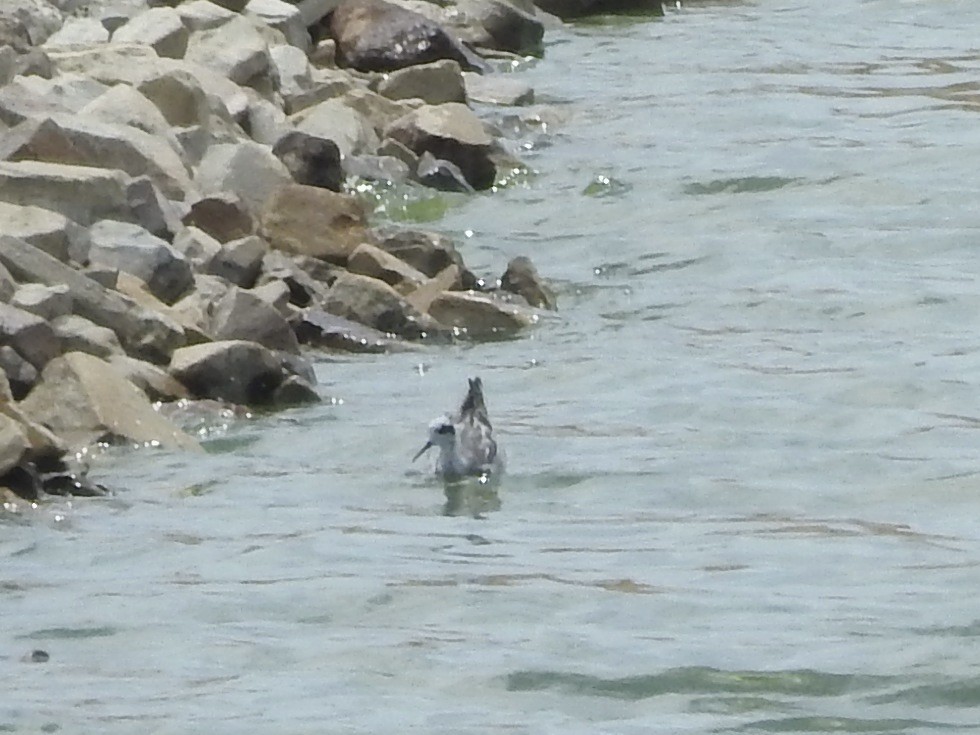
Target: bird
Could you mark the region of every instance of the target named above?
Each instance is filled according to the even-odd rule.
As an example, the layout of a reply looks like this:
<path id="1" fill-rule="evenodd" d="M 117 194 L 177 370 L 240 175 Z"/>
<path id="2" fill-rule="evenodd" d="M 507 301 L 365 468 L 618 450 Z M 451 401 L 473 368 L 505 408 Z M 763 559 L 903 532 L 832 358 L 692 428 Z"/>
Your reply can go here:
<path id="1" fill-rule="evenodd" d="M 468 392 L 456 414 L 439 416 L 428 425 L 428 441 L 413 458 L 413 463 L 433 446 L 440 450 L 435 466 L 435 474 L 447 482 L 456 482 L 469 477 L 474 477 L 485 483 L 493 479 L 497 481 L 505 469 L 505 456 L 493 435 L 493 429 L 487 413 L 482 382 L 479 376 L 468 380 Z"/>

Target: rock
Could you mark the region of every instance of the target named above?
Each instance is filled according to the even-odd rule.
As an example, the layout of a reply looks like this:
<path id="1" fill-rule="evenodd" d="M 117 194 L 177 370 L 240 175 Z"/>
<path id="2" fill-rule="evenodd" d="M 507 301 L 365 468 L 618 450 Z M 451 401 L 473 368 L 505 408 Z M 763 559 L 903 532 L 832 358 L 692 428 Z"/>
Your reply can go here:
<path id="1" fill-rule="evenodd" d="M 237 195 L 250 212 L 257 213 L 262 211 L 263 205 L 284 185 L 289 184 L 292 178 L 286 168 L 271 152 L 267 147 L 247 141 L 237 143 L 212 146 L 199 165 L 195 181 L 203 193 L 211 195 L 226 192 L 232 192 Z"/>
<path id="2" fill-rule="evenodd" d="M 320 398 L 311 384 L 296 375 L 289 375 L 273 392 L 272 401 L 278 406 L 293 406 L 319 402 Z"/>
<path id="3" fill-rule="evenodd" d="M 398 158 L 387 156 L 358 155 L 347 158 L 344 162 L 344 169 L 347 176 L 368 181 L 378 181 L 394 183 L 401 183 L 409 180 L 410 168 Z"/>
<path id="4" fill-rule="evenodd" d="M 165 241 L 151 234 L 137 225 L 110 220 L 101 220 L 90 228 L 91 242 L 89 259 L 92 264 L 113 267 L 136 276 L 146 283 L 151 293 L 167 304 L 172 304 L 193 286 L 193 278 L 190 265 L 184 257 Z"/>
<path id="5" fill-rule="evenodd" d="M 38 370 L 42 369 L 49 361 L 61 353 L 61 343 L 51 326 L 41 317 L 8 304 L 0 304 L 0 344 L 9 345 Z"/>
<path id="6" fill-rule="evenodd" d="M 263 260 L 262 273 L 258 279 L 256 289 L 273 280 L 280 281 L 286 285 L 290 292 L 289 302 L 301 308 L 306 307 L 315 302 L 320 303 L 326 294 L 328 283 L 319 281 L 311 275 L 308 268 L 304 269 L 292 258 L 281 252 L 275 251 L 270 251 Z M 323 261 L 314 261 L 319 264 Z"/>
<path id="7" fill-rule="evenodd" d="M 183 331 L 169 320 L 157 314 L 138 307 L 135 303 L 115 292 L 108 290 L 98 283 L 34 247 L 15 238 L 0 236 L 0 260 L 16 278 L 48 285 L 65 284 L 72 294 L 74 312 L 100 325 L 114 330 L 128 353 L 154 361 L 168 359 L 171 352 L 185 341 Z"/>
<path id="8" fill-rule="evenodd" d="M 397 120 L 386 129 L 385 135 L 399 141 L 419 156 L 428 151 L 435 158 L 450 161 L 459 167 L 468 182 L 477 190 L 488 189 L 493 185 L 496 173 L 495 167 L 490 157 L 492 139 L 487 133 L 482 123 L 467 106 L 456 103 L 422 107 Z"/>
<path id="9" fill-rule="evenodd" d="M 534 100 L 534 91 L 532 87 L 524 82 L 507 75 L 480 75 L 468 72 L 464 77 L 466 93 L 469 100 L 480 103 L 504 106 L 523 106 L 533 104 Z"/>
<path id="10" fill-rule="evenodd" d="M 479 45 L 522 55 L 542 56 L 543 52 L 544 25 L 535 16 L 535 7 L 531 2 L 521 3 L 505 0 L 461 0 L 456 8 L 465 15 L 471 25 L 480 25 L 486 36 L 476 40 Z"/>
<path id="11" fill-rule="evenodd" d="M 565 20 L 600 14 L 631 12 L 636 13 L 645 13 L 656 16 L 664 15 L 662 0 L 534 0 L 536 6 L 546 12 Z"/>
<path id="12" fill-rule="evenodd" d="M 44 43 L 44 47 L 53 48 L 77 45 L 91 45 L 109 42 L 109 33 L 99 21 L 89 18 L 68 18 L 58 31 L 52 34 Z"/>
<path id="13" fill-rule="evenodd" d="M 109 124 L 124 124 L 165 140 L 172 150 L 179 156 L 183 153 L 182 148 L 170 125 L 159 108 L 145 96 L 129 85 L 120 83 L 112 87 L 81 109 L 78 114 L 83 117 Z"/>
<path id="14" fill-rule="evenodd" d="M 11 46 L 20 51 L 26 50 L 29 46 L 40 45 L 63 24 L 62 14 L 49 3 L 42 0 L 5 0 L 0 8 L 0 43 Z"/>
<path id="15" fill-rule="evenodd" d="M 121 170 L 133 176 L 148 175 L 164 194 L 176 200 L 183 200 L 192 189 L 188 172 L 175 151 L 159 138 L 127 125 L 109 124 L 74 116 L 57 115 L 38 120 L 28 120 L 9 131 L 0 142 L 0 158 L 10 161 L 28 160 Z"/>
<path id="16" fill-rule="evenodd" d="M 363 204 L 356 197 L 336 193 L 326 189 L 295 184 L 289 184 L 282 187 L 267 201 L 260 218 L 260 233 L 272 247 L 286 252 L 314 257 L 344 265 L 352 251 L 362 242 L 370 242 L 372 238 L 368 230 Z"/>
<path id="17" fill-rule="evenodd" d="M 29 446 L 27 438 L 20 424 L 0 412 L 0 478 L 19 464 Z"/>
<path id="18" fill-rule="evenodd" d="M 9 401 L 0 401 L 0 414 L 18 423 L 27 440 L 27 449 L 22 459 L 30 462 L 47 464 L 60 459 L 67 451 L 67 447 L 64 442 L 46 427 L 28 417 L 19 405 Z"/>
<path id="19" fill-rule="evenodd" d="M 228 192 L 222 192 L 203 197 L 194 202 L 182 220 L 185 225 L 199 228 L 213 237 L 219 242 L 227 242 L 251 235 L 256 231 L 256 225 L 252 216 L 239 198 Z"/>
<path id="20" fill-rule="evenodd" d="M 278 350 L 298 354 L 299 345 L 292 329 L 280 313 L 274 308 L 255 295 L 243 289 L 232 288 L 215 306 L 211 321 L 211 332 L 217 340 L 244 340 L 258 343 L 272 350 Z"/>
<path id="21" fill-rule="evenodd" d="M 75 315 L 68 315 L 57 318 L 52 322 L 52 326 L 62 345 L 62 349 L 66 352 L 81 352 L 106 359 L 113 355 L 121 354 L 123 350 L 115 333 L 110 329 L 96 325 L 88 319 Z"/>
<path id="22" fill-rule="evenodd" d="M 207 233 L 197 227 L 189 226 L 181 230 L 174 239 L 173 248 L 183 256 L 197 271 L 206 271 L 212 261 L 221 251 L 221 243 Z"/>
<path id="23" fill-rule="evenodd" d="M 82 166 L 73 166 L 33 161 L 20 161 L 15 163 L 0 161 L 0 200 L 23 206 L 35 205 L 44 209 L 55 211 L 82 225 L 88 225 L 99 219 L 115 217 L 130 220 L 134 219 L 129 206 L 128 193 L 129 177 L 120 171 Z"/>
<path id="24" fill-rule="evenodd" d="M 183 68 L 161 70 L 138 81 L 137 91 L 153 103 L 171 126 L 185 127 L 208 124 L 212 113 L 212 108 L 205 90 L 198 78 Z M 231 111 L 226 108 L 226 112 L 231 116 Z"/>
<path id="25" fill-rule="evenodd" d="M 97 81 L 77 74 L 67 73 L 54 80 L 50 80 L 34 76 L 19 76 L 0 90 L 0 121 L 12 127 L 29 120 L 34 120 L 57 114 L 74 114 L 107 90 L 107 86 Z"/>
<path id="26" fill-rule="evenodd" d="M 183 58 L 188 47 L 189 32 L 178 12 L 170 7 L 152 7 L 135 16 L 113 34 L 112 39 L 114 43 L 142 43 L 151 46 L 159 56 L 177 59 Z"/>
<path id="27" fill-rule="evenodd" d="M 242 341 L 224 341 L 203 344 L 179 349 L 175 352 L 169 368 L 170 374 L 180 382 L 195 396 L 216 399 L 244 405 L 268 404 L 273 400 L 274 392 L 285 378 L 278 359 L 272 351 L 254 342 Z"/>
<path id="28" fill-rule="evenodd" d="M 226 9 L 235 13 L 239 13 L 243 11 L 248 4 L 248 0 L 213 0 L 211 1 Z"/>
<path id="29" fill-rule="evenodd" d="M 290 292 L 289 288 L 283 280 L 270 280 L 260 286 L 257 286 L 251 289 L 251 293 L 263 301 L 271 306 L 283 316 L 288 319 L 291 314 L 290 299 Z"/>
<path id="30" fill-rule="evenodd" d="M 372 129 L 382 129 L 388 127 L 391 123 L 417 108 L 420 103 L 416 100 L 393 100 L 381 95 L 366 88 L 356 86 L 344 93 L 342 100 L 344 104 L 358 113 L 371 125 Z"/>
<path id="31" fill-rule="evenodd" d="M 50 321 L 57 318 L 71 313 L 72 303 L 72 298 L 68 287 L 62 284 L 50 286 L 34 283 L 29 283 L 19 286 L 10 301 L 10 305 L 31 313 L 46 321 Z"/>
<path id="32" fill-rule="evenodd" d="M 302 49 L 290 44 L 280 44 L 269 47 L 269 53 L 275 87 L 281 95 L 286 111 L 291 113 L 297 111 L 291 106 L 291 101 L 307 93 L 313 87 L 313 82 L 310 64 L 306 54 Z"/>
<path id="33" fill-rule="evenodd" d="M 147 362 L 135 359 L 125 355 L 116 354 L 109 358 L 109 363 L 153 401 L 159 401 L 168 402 L 187 398 L 191 396 L 186 388 L 163 369 Z"/>
<path id="34" fill-rule="evenodd" d="M 345 0 L 333 11 L 329 27 L 330 35 L 336 44 L 336 58 L 339 65 L 352 67 L 360 71 L 384 72 L 443 59 L 454 59 L 464 68 L 471 70 L 483 70 L 485 65 L 438 24 L 411 10 L 379 0 Z"/>
<path id="35" fill-rule="evenodd" d="M 489 339 L 510 337 L 533 324 L 535 320 L 533 316 L 515 306 L 498 301 L 485 294 L 472 291 L 446 291 L 437 296 L 430 305 L 428 313 L 441 324 L 452 328 L 473 339 Z"/>
<path id="36" fill-rule="evenodd" d="M 425 186 L 442 191 L 462 193 L 472 193 L 476 190 L 470 185 L 460 168 L 450 161 L 435 158 L 426 150 L 420 158 L 416 173 L 416 179 Z"/>
<path id="37" fill-rule="evenodd" d="M 251 22 L 240 16 L 213 30 L 196 32 L 191 35 L 185 56 L 186 60 L 211 69 L 239 85 L 250 86 L 255 84 L 257 78 L 270 75 L 270 61 L 267 44 Z"/>
<path id="38" fill-rule="evenodd" d="M 22 239 L 61 261 L 67 261 L 73 243 L 85 243 L 88 234 L 79 226 L 60 213 L 33 206 L 14 205 L 0 202 L 0 230 L 5 234 Z"/>
<path id="39" fill-rule="evenodd" d="M 178 5 L 176 9 L 184 25 L 191 31 L 213 30 L 225 24 L 234 18 L 235 14 L 222 6 L 208 0 L 192 0 L 188 2 L 184 2 Z"/>
<path id="40" fill-rule="evenodd" d="M 444 292 L 452 289 L 459 282 L 460 270 L 456 265 L 450 265 L 441 272 L 428 280 L 406 296 L 406 300 L 419 312 L 427 313 L 433 301 Z"/>
<path id="41" fill-rule="evenodd" d="M 385 157 L 393 157 L 403 162 L 406 166 L 408 170 L 415 171 L 418 165 L 419 156 L 417 155 L 403 144 L 390 138 L 386 138 L 377 149 L 378 156 Z"/>
<path id="42" fill-rule="evenodd" d="M 377 279 L 351 273 L 341 273 L 327 292 L 323 305 L 325 311 L 356 321 L 384 332 L 417 339 L 439 331 L 439 325 L 434 323 L 429 317 L 413 308 L 400 294 L 387 284 Z"/>
<path id="43" fill-rule="evenodd" d="M 362 243 L 353 252 L 348 260 L 347 267 L 350 272 L 381 280 L 390 285 L 401 294 L 409 293 L 427 280 L 425 275 L 393 255 L 377 247 L 367 243 Z"/>
<path id="44" fill-rule="evenodd" d="M 329 189 L 339 193 L 343 186 L 344 174 L 341 165 L 341 154 L 337 144 L 331 140 L 313 135 L 294 129 L 280 138 L 272 149 L 273 154 L 280 159 L 292 176 L 295 183 Z"/>
<path id="45" fill-rule="evenodd" d="M 180 225 L 178 213 L 174 204 L 164 197 L 148 177 L 139 177 L 131 181 L 126 190 L 126 194 L 130 210 L 125 217 L 121 216 L 114 218 L 123 221 L 133 220 L 153 235 L 169 241 L 178 230 Z"/>
<path id="46" fill-rule="evenodd" d="M 522 296 L 531 306 L 553 310 L 557 310 L 557 301 L 554 291 L 539 275 L 531 260 L 524 256 L 518 256 L 510 261 L 500 283 L 502 289 Z"/>
<path id="47" fill-rule="evenodd" d="M 317 348 L 359 353 L 382 353 L 388 351 L 392 345 L 392 341 L 385 333 L 354 321 L 316 308 L 312 308 L 305 311 L 296 326 L 296 334 L 302 344 Z"/>
<path id="48" fill-rule="evenodd" d="M 459 64 L 455 60 L 443 59 L 427 64 L 422 64 L 408 67 L 391 72 L 378 85 L 378 93 L 391 99 L 400 99 L 419 98 L 431 105 L 436 105 L 451 102 L 466 103 L 466 94 L 462 72 Z"/>
<path id="49" fill-rule="evenodd" d="M 13 296 L 17 288 L 17 284 L 10 273 L 2 263 L 0 263 L 0 302 L 9 302 Z"/>
<path id="50" fill-rule="evenodd" d="M 289 44 L 305 52 L 311 49 L 312 43 L 300 10 L 296 5 L 278 0 L 249 0 L 245 10 L 245 15 L 257 17 L 261 22 L 283 34 Z"/>
<path id="51" fill-rule="evenodd" d="M 459 281 L 452 285 L 452 289 L 474 289 L 477 285 L 477 279 L 466 267 L 451 239 L 442 234 L 411 230 L 397 232 L 384 238 L 380 244 L 381 248 L 402 260 L 431 278 L 443 272 L 452 264 L 459 268 Z"/>
<path id="52" fill-rule="evenodd" d="M 314 137 L 326 139 L 335 143 L 344 157 L 376 148 L 379 141 L 373 126 L 361 113 L 353 109 L 340 99 L 328 99 L 299 113 L 292 118 L 297 130 Z"/>
<path id="53" fill-rule="evenodd" d="M 261 271 L 264 257 L 269 249 L 268 244 L 258 236 L 252 235 L 220 245 L 219 250 L 211 260 L 206 270 L 211 274 L 224 279 L 242 288 L 248 289 L 253 287 Z"/>
<path id="54" fill-rule="evenodd" d="M 8 345 L 3 345 L 0 349 L 0 367 L 5 373 L 8 379 L 13 396 L 18 401 L 24 398 L 34 385 L 39 377 L 37 369 L 21 356 L 18 352 Z"/>
<path id="55" fill-rule="evenodd" d="M 21 404 L 25 412 L 50 428 L 74 446 L 86 446 L 99 441 L 133 442 L 181 450 L 201 451 L 200 444 L 153 410 L 147 398 L 115 368 L 103 360 L 88 354 L 72 352 L 51 361 L 42 372 L 41 380 Z"/>

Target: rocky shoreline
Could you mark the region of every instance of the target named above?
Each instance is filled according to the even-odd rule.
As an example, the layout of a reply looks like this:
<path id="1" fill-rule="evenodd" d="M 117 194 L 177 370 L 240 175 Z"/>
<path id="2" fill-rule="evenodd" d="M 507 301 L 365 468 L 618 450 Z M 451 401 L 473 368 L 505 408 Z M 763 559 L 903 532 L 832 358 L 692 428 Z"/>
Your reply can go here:
<path id="1" fill-rule="evenodd" d="M 516 106 L 532 102 L 534 92 L 513 75 L 494 74 L 495 66 L 542 53 L 545 27 L 562 18 L 629 7 L 600 0 L 461 0 L 446 6 L 415 0 L 170 0 L 7 0 L 0 9 L 0 488 L 7 508 L 51 494 L 100 494 L 77 460 L 81 448 L 104 441 L 201 451 L 200 443 L 157 410 L 162 403 L 191 399 L 272 408 L 319 400 L 306 349 L 381 352 L 421 342 L 509 338 L 533 326 L 539 310 L 556 308 L 554 293 L 527 258 L 515 258 L 500 279 L 473 274 L 450 239 L 432 231 L 372 228 L 364 199 L 353 191 L 358 182 L 382 182 L 467 193 L 490 189 L 508 171 L 521 166 L 501 134 L 475 113 L 469 102 Z M 634 3 L 647 12 L 662 12 L 658 1 Z"/>

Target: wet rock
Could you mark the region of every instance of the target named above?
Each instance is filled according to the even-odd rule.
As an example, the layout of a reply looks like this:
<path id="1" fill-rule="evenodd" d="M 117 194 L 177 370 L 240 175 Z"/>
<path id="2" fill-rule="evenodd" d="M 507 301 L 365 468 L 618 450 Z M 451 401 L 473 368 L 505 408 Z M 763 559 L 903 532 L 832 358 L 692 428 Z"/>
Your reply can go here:
<path id="1" fill-rule="evenodd" d="M 173 248 L 179 253 L 198 271 L 206 271 L 221 249 L 221 243 L 209 234 L 196 227 L 189 226 L 182 229 L 173 240 Z"/>
<path id="2" fill-rule="evenodd" d="M 110 329 L 99 326 L 81 316 L 73 315 L 65 315 L 54 320 L 51 324 L 62 345 L 62 349 L 66 352 L 81 352 L 105 359 L 115 354 L 121 354 L 123 350 L 116 334 Z"/>
<path id="3" fill-rule="evenodd" d="M 483 31 L 485 36 L 474 40 L 479 45 L 523 55 L 542 55 L 544 27 L 541 21 L 535 17 L 535 5 L 530 2 L 517 2 L 505 0 L 461 0 L 456 8 L 466 16 L 471 25 L 478 25 Z"/>
<path id="4" fill-rule="evenodd" d="M 272 351 L 256 343 L 247 341 L 222 341 L 182 348 L 175 351 L 169 369 L 170 373 L 196 396 L 227 401 L 232 403 L 248 405 L 266 404 L 272 402 L 276 388 L 283 382 L 284 376 L 278 359 Z"/>
<path id="5" fill-rule="evenodd" d="M 493 186 L 496 170 L 490 156 L 492 140 L 482 123 L 467 106 L 456 103 L 447 104 L 422 107 L 397 120 L 385 130 L 385 135 L 398 141 L 420 156 L 427 151 L 435 158 L 450 161 L 459 167 L 469 184 L 479 191 Z"/>
<path id="6" fill-rule="evenodd" d="M 464 77 L 466 92 L 468 99 L 474 102 L 504 106 L 523 106 L 533 104 L 534 100 L 534 91 L 532 87 L 524 82 L 506 75 L 482 75 L 467 73 Z"/>
<path id="7" fill-rule="evenodd" d="M 291 327 L 277 310 L 252 293 L 238 288 L 232 288 L 215 306 L 211 321 L 211 332 L 217 340 L 245 340 L 258 343 L 272 350 L 279 350 L 299 354 L 299 345 Z"/>
<path id="8" fill-rule="evenodd" d="M 185 225 L 199 228 L 222 243 L 248 236 L 254 233 L 256 228 L 254 219 L 239 198 L 227 191 L 206 196 L 194 202 L 182 220 Z"/>
<path id="9" fill-rule="evenodd" d="M 184 58 L 189 61 L 214 70 L 231 81 L 244 86 L 256 85 L 258 77 L 270 75 L 270 61 L 267 44 L 251 22 L 242 17 L 236 17 L 214 30 L 196 32 L 191 35 Z"/>
<path id="10" fill-rule="evenodd" d="M 403 294 L 413 290 L 426 280 L 427 276 L 393 255 L 375 246 L 363 242 L 354 251 L 348 260 L 347 267 L 350 272 L 381 280 L 395 288 L 398 292 Z"/>
<path id="11" fill-rule="evenodd" d="M 519 256 L 510 261 L 500 283 L 502 289 L 522 296 L 531 306 L 553 310 L 557 310 L 557 301 L 553 289 L 541 278 L 531 260 L 524 256 Z"/>
<path id="12" fill-rule="evenodd" d="M 114 330 L 128 352 L 152 361 L 158 361 L 168 358 L 171 352 L 184 341 L 183 331 L 169 319 L 139 307 L 132 301 L 98 283 L 34 247 L 14 238 L 0 236 L 0 260 L 16 278 L 48 285 L 64 284 L 71 290 L 74 312 L 100 325 Z"/>
<path id="13" fill-rule="evenodd" d="M 289 132 L 277 141 L 272 152 L 288 169 L 295 183 L 328 189 L 337 192 L 342 190 L 344 177 L 341 165 L 341 154 L 337 144 L 330 140 L 296 130 Z"/>
<path id="14" fill-rule="evenodd" d="M 53 329 L 43 318 L 8 304 L 0 304 L 0 343 L 11 347 L 37 369 L 41 369 L 52 359 L 61 353 L 61 343 Z"/>
<path id="15" fill-rule="evenodd" d="M 368 230 L 363 204 L 356 197 L 336 193 L 326 189 L 295 184 L 290 184 L 280 188 L 266 203 L 260 218 L 260 233 L 272 247 L 290 253 L 310 256 L 340 264 L 345 264 L 350 254 L 362 242 L 373 240 Z"/>
<path id="16" fill-rule="evenodd" d="M 0 367 L 7 376 L 11 390 L 15 400 L 20 400 L 27 394 L 37 381 L 39 374 L 36 368 L 9 345 L 5 345 L 0 348 Z"/>
<path id="17" fill-rule="evenodd" d="M 183 58 L 188 46 L 189 32 L 177 11 L 168 7 L 152 7 L 135 16 L 112 34 L 112 40 L 116 43 L 142 43 L 151 46 L 159 56 L 178 59 Z"/>
<path id="18" fill-rule="evenodd" d="M 403 162 L 406 166 L 408 170 L 415 171 L 420 157 L 403 144 L 390 138 L 385 138 L 376 150 L 379 157 L 393 157 Z"/>
<path id="19" fill-rule="evenodd" d="M 4 475 L 19 464 L 28 447 L 27 438 L 19 423 L 0 413 L 0 476 Z"/>
<path id="20" fill-rule="evenodd" d="M 428 313 L 440 323 L 453 328 L 472 339 L 489 339 L 510 337 L 535 323 L 534 316 L 513 305 L 501 302 L 485 294 L 473 291 L 447 291 L 436 297 L 430 305 Z"/>
<path id="21" fill-rule="evenodd" d="M 10 300 L 10 305 L 31 313 L 47 321 L 52 320 L 71 313 L 72 299 L 68 287 L 62 284 L 50 286 L 34 283 L 20 285 Z"/>
<path id="22" fill-rule="evenodd" d="M 351 273 L 342 273 L 330 288 L 322 306 L 328 312 L 356 321 L 384 332 L 396 334 L 413 340 L 441 331 L 438 325 L 426 315 L 416 310 L 392 287 L 380 280 Z"/>
<path id="23" fill-rule="evenodd" d="M 157 444 L 174 449 L 201 451 L 199 444 L 155 411 L 146 397 L 115 368 L 103 360 L 88 354 L 72 352 L 52 360 L 44 369 L 39 383 L 21 403 L 23 410 L 53 430 L 74 446 L 86 446 L 98 441 L 118 441 Z"/>
<path id="24" fill-rule="evenodd" d="M 329 27 L 330 35 L 336 44 L 336 58 L 339 65 L 352 67 L 360 71 L 384 72 L 443 59 L 454 59 L 465 69 L 482 70 L 486 67 L 476 55 L 469 51 L 440 26 L 419 13 L 378 0 L 345 0 L 332 13 Z"/>
<path id="25" fill-rule="evenodd" d="M 462 258 L 450 238 L 438 233 L 410 230 L 404 230 L 386 236 L 380 244 L 381 248 L 402 260 L 431 278 L 442 272 L 452 264 L 459 268 L 459 281 L 451 286 L 455 289 L 472 289 L 477 287 L 477 279 L 465 266 Z"/>
<path id="26" fill-rule="evenodd" d="M 290 173 L 268 148 L 256 143 L 243 141 L 238 143 L 211 146 L 199 166 L 195 180 L 203 193 L 211 195 L 232 191 L 252 213 L 260 212 L 267 200 L 292 181 Z"/>
<path id="27" fill-rule="evenodd" d="M 320 398 L 314 387 L 302 378 L 295 375 L 290 375 L 273 391 L 272 402 L 278 406 L 295 406 L 319 402 Z"/>
<path id="28" fill-rule="evenodd" d="M 112 267 L 133 274 L 145 282 L 152 293 L 166 304 L 172 304 L 187 292 L 194 284 L 190 265 L 184 257 L 165 241 L 153 235 L 136 225 L 110 220 L 103 220 L 96 223 L 90 228 L 91 244 L 89 259 L 92 264 Z"/>
<path id="29" fill-rule="evenodd" d="M 534 0 L 536 6 L 541 9 L 564 20 L 572 19 L 592 15 L 625 12 L 636 12 L 659 16 L 664 14 L 662 0 Z"/>
<path id="30" fill-rule="evenodd" d="M 454 60 L 444 59 L 435 62 L 408 67 L 391 72 L 379 84 L 377 89 L 378 93 L 391 99 L 402 99 L 419 98 L 428 104 L 435 105 L 451 102 L 466 103 L 466 94 L 462 72 L 459 64 Z"/>
<path id="31" fill-rule="evenodd" d="M 314 137 L 323 138 L 334 142 L 344 157 L 371 150 L 377 146 L 379 141 L 376 131 L 368 118 L 348 105 L 341 99 L 329 99 L 300 112 L 291 118 L 297 130 Z"/>
<path id="32" fill-rule="evenodd" d="M 475 189 L 469 183 L 461 170 L 452 162 L 435 158 L 426 150 L 420 158 L 416 173 L 417 180 L 425 186 L 442 191 L 462 193 L 473 193 Z"/>
<path id="33" fill-rule="evenodd" d="M 225 243 L 208 265 L 207 272 L 224 279 L 242 288 L 252 288 L 255 284 L 261 270 L 264 257 L 269 249 L 268 244 L 258 236 L 253 235 Z"/>
<path id="34" fill-rule="evenodd" d="M 162 401 L 167 402 L 191 397 L 186 388 L 165 370 L 153 364 L 123 355 L 113 355 L 108 360 L 111 365 L 119 371 L 121 375 L 131 382 L 153 401 Z"/>
<path id="35" fill-rule="evenodd" d="M 385 333 L 346 318 L 314 308 L 305 311 L 296 326 L 296 333 L 301 344 L 317 348 L 359 353 L 383 353 L 390 349 L 392 341 Z"/>

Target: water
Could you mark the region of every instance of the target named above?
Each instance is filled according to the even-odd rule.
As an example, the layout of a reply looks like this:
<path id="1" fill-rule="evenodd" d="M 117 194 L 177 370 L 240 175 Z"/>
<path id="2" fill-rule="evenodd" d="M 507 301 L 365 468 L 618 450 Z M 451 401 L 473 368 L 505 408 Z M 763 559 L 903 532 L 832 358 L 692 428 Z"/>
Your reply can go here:
<path id="1" fill-rule="evenodd" d="M 119 490 L 113 498 L 62 503 L 2 521 L 0 670 L 6 683 L 0 731 L 22 732 L 563 733 L 801 732 L 932 733 L 975 730 L 980 699 L 979 618 L 973 596 L 980 583 L 977 377 L 980 373 L 978 258 L 980 7 L 965 0 L 759 0 L 753 4 L 703 5 L 655 21 L 595 23 L 552 34 L 546 61 L 523 72 L 566 122 L 539 139 L 527 158 L 538 172 L 527 184 L 451 207 L 440 227 L 456 234 L 475 270 L 500 272 L 510 256 L 527 253 L 559 286 L 561 311 L 524 340 L 381 356 L 324 358 L 317 365 L 325 404 L 234 424 L 211 439 L 207 458 L 117 451 L 95 463 L 99 478 Z M 499 494 L 445 494 L 408 463 L 433 415 L 457 406 L 468 375 L 482 375 L 491 416 L 509 455 L 509 473 Z M 36 647 L 51 654 L 44 665 L 19 660 Z"/>

